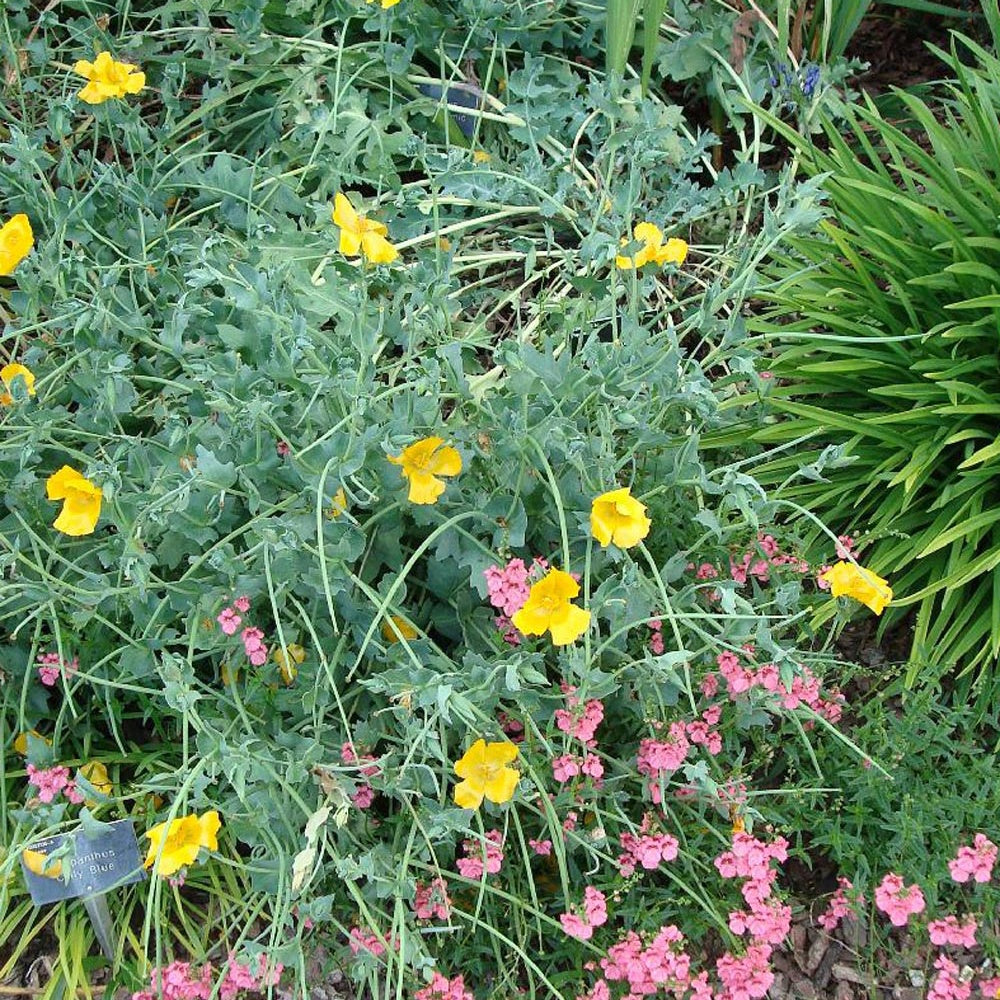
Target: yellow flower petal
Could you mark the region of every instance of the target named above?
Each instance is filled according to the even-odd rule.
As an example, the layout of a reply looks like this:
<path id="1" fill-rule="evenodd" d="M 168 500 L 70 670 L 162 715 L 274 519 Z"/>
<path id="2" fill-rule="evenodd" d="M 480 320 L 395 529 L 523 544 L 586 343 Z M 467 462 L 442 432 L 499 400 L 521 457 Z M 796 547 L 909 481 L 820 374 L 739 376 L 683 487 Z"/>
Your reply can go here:
<path id="1" fill-rule="evenodd" d="M 482 802 L 485 794 L 485 789 L 481 786 L 475 785 L 469 781 L 463 781 L 456 786 L 454 790 L 454 798 L 456 803 L 460 808 L 473 809 L 478 809 Z"/>
<path id="2" fill-rule="evenodd" d="M 22 855 L 25 865 L 33 874 L 53 879 L 62 878 L 62 862 L 59 858 L 49 864 L 46 854 L 29 849 L 24 849 Z"/>
<path id="3" fill-rule="evenodd" d="M 388 621 L 383 621 L 381 628 L 381 634 L 388 643 L 396 643 L 401 639 L 412 640 L 419 636 L 419 631 L 402 617 L 393 615 Z"/>
<path id="4" fill-rule="evenodd" d="M 658 264 L 670 263 L 678 265 L 682 265 L 686 260 L 688 253 L 688 245 L 685 240 L 678 238 L 670 238 L 664 246 L 656 252 L 656 260 Z"/>
<path id="5" fill-rule="evenodd" d="M 455 763 L 454 769 L 457 775 L 462 778 L 468 778 L 484 765 L 486 757 L 486 741 L 480 737 L 468 749 L 461 759 Z"/>
<path id="6" fill-rule="evenodd" d="M 14 402 L 13 389 L 16 380 L 23 380 L 24 390 L 29 397 L 35 395 L 35 378 L 32 372 L 26 367 L 17 363 L 10 363 L 0 369 L 0 379 L 5 391 L 0 392 L 0 405 L 10 405 Z"/>
<path id="7" fill-rule="evenodd" d="M 11 275 L 18 264 L 27 256 L 34 244 L 34 239 L 28 216 L 22 213 L 15 215 L 0 228 L 0 276 L 5 277 Z"/>
<path id="8" fill-rule="evenodd" d="M 199 818 L 200 836 L 200 845 L 209 850 L 218 851 L 217 833 L 221 828 L 221 820 L 217 811 L 212 810 L 205 813 Z"/>
<path id="9" fill-rule="evenodd" d="M 589 611 L 568 603 L 553 612 L 550 621 L 550 630 L 553 644 L 557 646 L 569 644 L 573 642 L 587 631 L 589 627 L 591 615 Z"/>
<path id="10" fill-rule="evenodd" d="M 35 730 L 31 730 L 30 733 L 20 733 L 15 739 L 13 743 L 13 749 L 22 756 L 28 756 L 28 738 L 29 736 L 42 742 L 48 746 L 52 745 L 51 740 L 42 735 Z"/>
<path id="11" fill-rule="evenodd" d="M 648 222 L 641 222 L 635 226 L 633 232 L 635 240 L 650 245 L 658 247 L 662 242 L 663 235 L 661 230 L 655 224 Z"/>
<path id="12" fill-rule="evenodd" d="M 484 797 L 490 801 L 499 804 L 510 800 L 513 796 L 520 779 L 519 772 L 506 767 L 493 778 L 484 783 Z"/>
<path id="13" fill-rule="evenodd" d="M 91 761 L 81 766 L 80 773 L 98 793 L 105 797 L 110 797 L 113 793 L 113 785 L 110 780 L 106 765 L 99 761 Z M 94 799 L 86 800 L 85 804 L 92 808 L 98 804 Z"/>
<path id="14" fill-rule="evenodd" d="M 304 661 L 307 651 L 300 645 L 292 642 L 283 650 L 279 648 L 274 651 L 272 658 L 279 667 L 280 675 L 286 685 L 291 685 L 297 675 L 297 665 Z"/>
<path id="15" fill-rule="evenodd" d="M 389 264 L 398 258 L 399 254 L 395 247 L 383 236 L 375 232 L 365 232 L 361 238 L 361 245 L 362 253 L 368 261 L 374 264 Z"/>

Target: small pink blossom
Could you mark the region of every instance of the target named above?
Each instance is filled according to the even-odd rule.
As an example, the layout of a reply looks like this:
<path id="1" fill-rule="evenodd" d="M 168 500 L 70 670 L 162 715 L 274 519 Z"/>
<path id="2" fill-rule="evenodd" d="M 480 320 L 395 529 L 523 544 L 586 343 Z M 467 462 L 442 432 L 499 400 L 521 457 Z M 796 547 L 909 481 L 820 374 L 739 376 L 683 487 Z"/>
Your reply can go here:
<path id="1" fill-rule="evenodd" d="M 367 810 L 372 804 L 376 794 L 371 785 L 363 784 L 358 787 L 351 797 L 354 805 L 361 810 Z"/>
<path id="2" fill-rule="evenodd" d="M 553 848 L 553 844 L 551 840 L 547 839 L 529 839 L 528 843 L 532 850 L 539 856 L 547 856 L 551 855 Z"/>
<path id="3" fill-rule="evenodd" d="M 838 877 L 839 886 L 830 899 L 828 909 L 816 919 L 817 924 L 828 932 L 832 932 L 844 918 L 850 915 L 851 905 L 846 892 L 853 888 L 852 882 L 844 877 Z"/>
<path id="4" fill-rule="evenodd" d="M 417 882 L 414 903 L 414 910 L 418 919 L 429 920 L 433 919 L 448 920 L 450 916 L 450 900 L 448 896 L 446 883 L 442 877 L 435 877 L 428 885 Z"/>
<path id="5" fill-rule="evenodd" d="M 460 874 L 469 879 L 481 879 L 485 873 L 490 874 L 497 874 L 501 869 L 504 856 L 502 850 L 502 833 L 498 830 L 491 830 L 486 833 L 484 842 L 472 839 L 466 839 L 463 844 L 466 857 L 456 860 L 456 866 Z"/>
<path id="6" fill-rule="evenodd" d="M 242 630 L 241 636 L 246 654 L 253 666 L 261 666 L 267 661 L 268 648 L 263 641 L 264 633 L 258 627 L 248 627 Z"/>
<path id="7" fill-rule="evenodd" d="M 386 952 L 385 946 L 377 935 L 367 932 L 356 926 L 350 929 L 348 943 L 352 954 L 357 955 L 362 951 L 367 952 L 378 958 Z"/>
<path id="8" fill-rule="evenodd" d="M 216 618 L 222 630 L 227 635 L 234 635 L 242 622 L 242 618 L 238 615 L 234 609 L 230 607 L 225 607 Z"/>
<path id="9" fill-rule="evenodd" d="M 963 884 L 971 878 L 980 883 L 985 883 L 990 880 L 999 849 L 983 833 L 976 833 L 972 847 L 963 846 L 958 849 L 956 858 L 947 863 L 953 880 Z"/>
<path id="10" fill-rule="evenodd" d="M 928 925 L 929 936 L 932 943 L 940 946 L 949 944 L 969 948 L 975 947 L 976 942 L 977 920 L 970 915 L 964 923 L 960 923 L 957 917 L 953 915 L 948 915 L 943 919 L 932 921 Z"/>
<path id="11" fill-rule="evenodd" d="M 899 927 L 905 926 L 911 916 L 924 911 L 925 901 L 920 887 L 916 884 L 904 886 L 902 877 L 891 872 L 885 876 L 875 892 L 875 902 L 878 909 L 887 914 L 892 924 Z"/>
<path id="12" fill-rule="evenodd" d="M 75 656 L 72 660 L 61 660 L 57 652 L 40 653 L 36 658 L 39 677 L 43 685 L 51 687 L 56 685 L 61 675 L 69 678 L 78 668 L 78 660 Z"/>

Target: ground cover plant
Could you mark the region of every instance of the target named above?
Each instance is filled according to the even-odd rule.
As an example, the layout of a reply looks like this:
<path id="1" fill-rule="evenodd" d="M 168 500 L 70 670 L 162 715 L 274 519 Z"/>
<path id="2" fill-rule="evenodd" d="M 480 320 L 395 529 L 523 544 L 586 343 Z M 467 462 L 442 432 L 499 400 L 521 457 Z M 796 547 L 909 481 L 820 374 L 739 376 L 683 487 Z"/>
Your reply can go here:
<path id="1" fill-rule="evenodd" d="M 809 625 L 815 607 L 882 613 L 897 586 L 855 563 L 852 540 L 828 531 L 823 552 L 807 559 L 786 500 L 767 495 L 741 455 L 705 457 L 700 440 L 736 419 L 723 403 L 749 385 L 763 394 L 774 379 L 746 337 L 742 311 L 762 260 L 818 222 L 817 183 L 788 184 L 761 169 L 769 131 L 745 103 L 726 166 L 712 132 L 635 71 L 604 76 L 604 10 L 588 4 L 380 3 L 35 5 L 12 2 L 5 13 L 0 257 L 3 285 L 0 601 L 3 729 L 0 980 L 55 955 L 31 994 L 230 999 L 249 991 L 305 996 L 332 967 L 347 970 L 356 992 L 430 1000 L 496 996 L 762 998 L 797 909 L 787 870 L 812 861 L 804 806 L 850 790 L 857 810 L 884 817 L 894 806 L 880 784 L 850 786 L 857 770 L 893 779 L 876 712 L 853 734 L 841 668 Z M 908 922 L 939 996 L 963 999 L 956 947 L 989 942 L 996 904 L 988 810 L 953 815 L 934 857 L 921 867 L 902 844 L 882 857 L 847 849 L 862 836 L 831 821 L 815 837 L 890 944 Z M 81 902 L 34 907 L 21 872 L 60 880 L 72 859 L 31 848 L 42 836 L 79 827 L 95 835 L 120 817 L 135 822 L 148 879 L 112 892 L 113 960 L 103 962 Z M 743 61 L 720 76 L 728 102 L 766 100 L 790 116 L 787 84 L 769 84 L 771 34 L 762 22 Z M 793 102 L 804 118 L 832 93 L 831 77 Z M 832 926 L 848 905 L 845 884 L 824 918 Z M 977 965 L 976 988 L 995 993 L 994 975 Z"/>

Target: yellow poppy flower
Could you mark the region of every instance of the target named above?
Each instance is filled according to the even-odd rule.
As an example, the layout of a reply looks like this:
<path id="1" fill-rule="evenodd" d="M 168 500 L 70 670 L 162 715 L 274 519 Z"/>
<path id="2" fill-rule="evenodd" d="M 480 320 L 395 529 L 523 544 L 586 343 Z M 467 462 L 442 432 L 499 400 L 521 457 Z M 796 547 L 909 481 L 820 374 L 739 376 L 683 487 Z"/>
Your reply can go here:
<path id="1" fill-rule="evenodd" d="M 136 65 L 115 61 L 108 52 L 100 52 L 93 63 L 85 60 L 77 61 L 73 69 L 75 73 L 84 77 L 89 81 L 78 93 L 81 100 L 92 105 L 100 104 L 111 98 L 122 98 L 129 94 L 135 94 L 142 90 L 145 85 L 145 73 L 136 71 Z"/>
<path id="2" fill-rule="evenodd" d="M 144 866 L 149 869 L 159 857 L 156 871 L 162 876 L 171 876 L 182 868 L 195 862 L 201 847 L 214 851 L 218 849 L 217 834 L 222 825 L 217 811 L 208 811 L 200 817 L 194 814 L 159 824 L 143 835 L 151 841 Z"/>
<path id="3" fill-rule="evenodd" d="M 463 780 L 454 789 L 455 802 L 460 808 L 477 809 L 484 797 L 493 803 L 502 803 L 511 800 L 519 781 L 519 773 L 508 765 L 518 757 L 518 747 L 512 743 L 502 742 L 487 743 L 482 739 L 478 739 L 454 766 L 455 773 Z"/>
<path id="4" fill-rule="evenodd" d="M 16 379 L 19 378 L 23 381 L 25 390 L 28 396 L 35 395 L 34 383 L 35 378 L 32 372 L 25 366 L 15 363 L 10 363 L 0 369 L 0 382 L 4 386 L 0 394 L 0 405 L 11 405 L 14 401 L 12 390 Z"/>
<path id="5" fill-rule="evenodd" d="M 405 448 L 399 456 L 387 456 L 389 461 L 402 467 L 402 474 L 409 482 L 408 500 L 416 504 L 434 504 L 444 491 L 445 485 L 437 476 L 455 476 L 461 472 L 462 462 L 460 454 L 451 446 L 443 446 L 443 438 L 429 436 Z"/>
<path id="6" fill-rule="evenodd" d="M 277 648 L 273 654 L 273 661 L 278 665 L 281 676 L 286 685 L 291 685 L 297 675 L 297 666 L 305 660 L 306 652 L 302 646 L 291 642 L 284 650 Z"/>
<path id="7" fill-rule="evenodd" d="M 646 515 L 646 507 L 630 495 L 630 489 L 626 487 L 604 493 L 593 500 L 590 523 L 593 536 L 603 547 L 613 543 L 620 548 L 627 548 L 635 545 L 649 534 L 651 521 Z"/>
<path id="8" fill-rule="evenodd" d="M 490 163 L 492 158 L 488 152 L 484 150 L 477 149 L 473 151 L 473 159 L 475 163 Z"/>
<path id="9" fill-rule="evenodd" d="M 50 863 L 46 854 L 29 849 L 24 849 L 21 854 L 26 868 L 36 875 L 54 879 L 62 878 L 62 860 L 58 859 Z"/>
<path id="10" fill-rule="evenodd" d="M 22 213 L 15 215 L 0 228 L 0 277 L 10 276 L 22 259 L 27 256 L 34 244 L 33 234 L 28 216 Z"/>
<path id="11" fill-rule="evenodd" d="M 396 5 L 401 0 L 381 0 L 381 9 L 388 9 Z M 366 3 L 370 4 L 376 1 L 374 0 L 366 0 Z"/>
<path id="12" fill-rule="evenodd" d="M 419 632 L 408 622 L 403 617 L 393 615 L 388 621 L 383 621 L 381 628 L 381 634 L 388 643 L 395 643 L 402 639 L 411 640 L 419 637 Z"/>
<path id="13" fill-rule="evenodd" d="M 100 515 L 102 496 L 102 490 L 69 466 L 63 466 L 47 480 L 47 496 L 49 500 L 64 500 L 64 506 L 54 524 L 55 529 L 70 536 L 82 536 L 93 532 Z"/>
<path id="14" fill-rule="evenodd" d="M 512 624 L 525 635 L 541 635 L 550 630 L 553 644 L 564 645 L 573 642 L 588 629 L 590 621 L 590 612 L 570 603 L 571 599 L 579 595 L 580 587 L 570 574 L 562 570 L 552 569 L 539 581 L 531 585 L 528 598 L 522 608 L 512 616 Z"/>
<path id="15" fill-rule="evenodd" d="M 113 785 L 111 781 L 105 763 L 98 761 L 91 761 L 80 767 L 80 773 L 98 793 L 105 797 L 110 797 L 113 793 Z M 84 801 L 88 807 L 92 808 L 99 804 L 96 800 L 88 799 Z"/>
<path id="16" fill-rule="evenodd" d="M 856 599 L 868 607 L 879 616 L 892 599 L 893 593 L 887 581 L 870 570 L 847 561 L 840 561 L 819 577 L 830 584 L 833 597 L 847 596 Z"/>
<path id="17" fill-rule="evenodd" d="M 633 230 L 634 240 L 645 245 L 633 256 L 620 255 L 616 257 L 616 265 L 622 269 L 640 268 L 648 263 L 665 264 L 663 263 L 683 264 L 687 257 L 688 245 L 683 239 L 670 238 L 664 246 L 662 231 L 652 223 L 643 222 L 636 225 Z M 624 246 L 629 241 L 623 238 L 621 242 Z"/>
<path id="18" fill-rule="evenodd" d="M 346 256 L 356 256 L 360 253 L 365 259 L 374 264 L 390 264 L 399 256 L 397 249 L 386 239 L 388 230 L 384 224 L 369 220 L 355 210 L 345 195 L 338 192 L 335 197 L 335 208 L 333 214 L 333 221 L 340 229 L 339 251 Z"/>

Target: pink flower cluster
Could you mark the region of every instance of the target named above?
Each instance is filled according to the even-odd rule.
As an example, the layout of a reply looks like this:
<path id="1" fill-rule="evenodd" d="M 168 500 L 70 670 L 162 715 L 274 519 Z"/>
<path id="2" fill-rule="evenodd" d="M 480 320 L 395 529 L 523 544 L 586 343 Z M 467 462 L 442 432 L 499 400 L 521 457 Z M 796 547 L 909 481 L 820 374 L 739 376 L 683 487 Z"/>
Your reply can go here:
<path id="1" fill-rule="evenodd" d="M 261 666 L 267 661 L 268 647 L 263 643 L 264 634 L 262 630 L 256 627 L 248 627 L 242 630 L 241 636 L 246 654 L 252 665 Z"/>
<path id="2" fill-rule="evenodd" d="M 57 652 L 46 652 L 38 655 L 36 659 L 38 666 L 38 672 L 41 683 L 46 686 L 52 687 L 56 685 L 61 675 L 68 678 L 77 671 L 79 665 L 76 656 L 71 660 L 61 659 Z"/>
<path id="3" fill-rule="evenodd" d="M 553 848 L 553 842 L 549 839 L 529 839 L 529 845 L 536 855 L 546 857 L 551 855 Z"/>
<path id="4" fill-rule="evenodd" d="M 670 989 L 679 999 L 692 983 L 690 971 L 691 958 L 681 947 L 684 937 L 675 925 L 667 925 L 662 928 L 647 946 L 643 947 L 643 941 L 635 931 L 629 931 L 622 940 L 609 948 L 605 957 L 599 963 L 607 981 L 627 983 L 630 997 L 635 998 L 657 994 L 661 988 Z"/>
<path id="5" fill-rule="evenodd" d="M 778 872 L 771 867 L 771 862 L 783 863 L 787 857 L 787 841 L 779 836 L 769 843 L 758 840 L 745 832 L 734 832 L 732 840 L 732 849 L 715 858 L 715 866 L 723 878 L 745 878 L 741 891 L 748 908 L 744 911 L 734 911 L 729 914 L 729 927 L 732 932 L 740 935 L 749 934 L 753 945 L 778 945 L 788 934 L 791 924 L 791 908 L 770 897 Z"/>
<path id="6" fill-rule="evenodd" d="M 956 858 L 947 863 L 953 880 L 961 884 L 973 878 L 977 883 L 985 883 L 989 881 L 998 856 L 998 847 L 983 834 L 979 833 L 975 835 L 972 847 L 963 846 L 958 849 Z"/>
<path id="7" fill-rule="evenodd" d="M 491 830 L 486 833 L 484 842 L 473 839 L 467 839 L 462 843 L 466 857 L 456 860 L 456 866 L 460 874 L 469 879 L 481 879 L 484 873 L 495 874 L 501 870 L 504 855 L 502 849 L 503 836 L 500 830 Z"/>
<path id="8" fill-rule="evenodd" d="M 26 767 L 29 784 L 35 786 L 38 790 L 38 798 L 42 803 L 51 804 L 61 792 L 71 804 L 81 804 L 84 800 L 84 796 L 77 788 L 74 780 L 70 779 L 70 770 L 64 766 L 56 766 L 46 769 L 36 767 L 29 762 Z"/>
<path id="9" fill-rule="evenodd" d="M 716 961 L 717 973 L 723 988 L 716 993 L 717 1000 L 755 1000 L 765 996 L 775 978 L 769 963 L 772 948 L 766 944 L 750 945 L 743 956 L 733 956 L 728 952 Z"/>
<path id="10" fill-rule="evenodd" d="M 741 665 L 740 660 L 736 653 L 728 650 L 718 654 L 716 659 L 720 674 L 725 681 L 730 700 L 736 701 L 737 696 L 758 687 L 776 696 L 783 709 L 792 710 L 804 705 L 834 724 L 841 718 L 843 699 L 839 692 L 834 691 L 829 699 L 821 698 L 821 683 L 806 666 L 802 666 L 793 678 L 790 686 L 785 684 L 776 665 L 772 663 L 765 664 L 756 669 Z M 701 686 L 704 693 L 710 698 L 717 690 L 717 682 L 710 673 Z"/>
<path id="11" fill-rule="evenodd" d="M 369 754 L 357 755 L 350 741 L 343 743 L 341 749 L 341 758 L 344 763 L 361 765 L 360 770 L 361 775 L 367 778 L 379 774 L 379 768 L 375 762 L 378 758 Z M 373 802 L 376 794 L 372 786 L 367 783 L 362 783 L 352 795 L 352 802 L 358 808 L 363 810 L 369 808 Z"/>
<path id="12" fill-rule="evenodd" d="M 581 774 L 591 777 L 598 786 L 604 773 L 604 766 L 597 754 L 586 754 L 582 757 L 569 754 L 552 759 L 553 775 L 558 782 L 564 783 Z"/>
<path id="13" fill-rule="evenodd" d="M 658 805 L 661 801 L 661 781 L 679 768 L 687 758 L 690 747 L 685 722 L 677 721 L 670 725 L 667 739 L 661 740 L 646 738 L 640 741 L 637 759 L 637 770 L 651 779 L 647 785 L 653 802 Z"/>
<path id="14" fill-rule="evenodd" d="M 152 969 L 150 990 L 133 993 L 132 1000 L 188 1000 L 207 1000 L 212 994 L 216 971 L 211 963 L 207 963 L 196 973 L 189 962 L 176 961 L 166 966 Z M 265 955 L 258 956 L 257 971 L 253 971 L 251 965 L 238 962 L 234 954 L 230 951 L 227 965 L 218 989 L 218 996 L 223 1000 L 232 1000 L 242 991 L 260 992 L 270 986 L 276 985 L 284 967 L 278 962 L 268 970 Z"/>
<path id="15" fill-rule="evenodd" d="M 938 971 L 928 991 L 927 1000 L 968 1000 L 972 990 L 971 979 L 963 981 L 958 965 L 944 955 L 939 955 L 935 961 L 934 966 Z"/>
<path id="16" fill-rule="evenodd" d="M 498 721 L 505 734 L 512 743 L 519 743 L 523 742 L 525 735 L 524 726 L 522 722 L 503 711 L 498 711 L 497 716 Z"/>
<path id="17" fill-rule="evenodd" d="M 357 955 L 363 951 L 379 957 L 385 953 L 386 949 L 380 937 L 376 934 L 364 931 L 359 926 L 353 926 L 350 931 L 348 937 L 348 945 L 353 955 Z M 389 943 L 394 949 L 398 949 L 398 941 L 394 938 L 390 938 Z"/>
<path id="18" fill-rule="evenodd" d="M 714 991 L 707 972 L 693 973 L 691 956 L 683 949 L 684 938 L 676 926 L 663 926 L 652 940 L 642 938 L 634 931 L 628 931 L 622 939 L 610 947 L 599 963 L 604 977 L 576 1000 L 611 1000 L 610 982 L 623 982 L 628 990 L 624 1000 L 640 1000 L 644 997 L 667 994 L 678 1000 L 758 1000 L 765 996 L 774 979 L 770 964 L 773 945 L 781 941 L 789 931 L 791 911 L 770 897 L 776 874 L 771 862 L 782 863 L 787 857 L 787 842 L 781 837 L 767 844 L 741 831 L 733 835 L 732 849 L 715 858 L 716 867 L 724 878 L 741 878 L 746 880 L 741 890 L 750 907 L 748 912 L 730 914 L 730 925 L 737 934 L 749 933 L 750 940 L 742 956 L 726 952 L 715 962 L 719 987 Z M 639 833 L 649 833 L 645 822 Z M 567 914 L 561 918 L 565 929 Z"/>
<path id="19" fill-rule="evenodd" d="M 653 818 L 648 813 L 644 818 L 637 835 L 627 832 L 620 835 L 620 844 L 623 853 L 619 854 L 618 863 L 621 874 L 625 877 L 631 877 L 638 867 L 648 870 L 654 870 L 659 867 L 660 863 L 672 861 L 678 856 L 679 844 L 676 838 L 667 833 L 651 833 Z"/>
<path id="20" fill-rule="evenodd" d="M 893 926 L 901 927 L 906 925 L 910 917 L 923 911 L 925 907 L 925 901 L 920 887 L 916 884 L 905 886 L 901 876 L 893 873 L 887 873 L 875 891 L 875 900 L 876 908 L 887 914 Z"/>
<path id="21" fill-rule="evenodd" d="M 975 917 L 969 916 L 964 923 L 960 923 L 957 917 L 953 915 L 948 915 L 944 919 L 932 921 L 927 925 L 930 939 L 933 944 L 940 946 L 949 944 L 968 948 L 974 947 L 976 943 L 976 933 L 978 925 Z"/>
<path id="22" fill-rule="evenodd" d="M 561 688 L 566 700 L 567 709 L 556 709 L 553 717 L 559 730 L 591 747 L 596 746 L 595 731 L 604 718 L 604 703 L 598 699 L 592 699 L 585 702 L 581 708 L 579 699 L 575 697 L 575 688 L 563 682 Z"/>
<path id="23" fill-rule="evenodd" d="M 417 882 L 414 903 L 414 908 L 417 919 L 428 920 L 434 919 L 448 920 L 450 916 L 450 899 L 448 895 L 446 881 L 441 877 L 435 877 L 428 885 Z"/>
<path id="24" fill-rule="evenodd" d="M 234 635 L 242 622 L 240 614 L 248 612 L 250 607 L 250 601 L 248 597 L 242 596 L 235 599 L 231 606 L 224 607 L 216 619 L 225 635 Z"/>
<path id="25" fill-rule="evenodd" d="M 602 892 L 588 885 L 584 891 L 584 900 L 582 906 L 582 915 L 574 908 L 567 912 L 560 915 L 560 920 L 566 935 L 585 941 L 590 939 L 593 935 L 594 929 L 605 924 L 608 918 L 606 898 Z"/>
<path id="26" fill-rule="evenodd" d="M 522 608 L 528 598 L 530 590 L 529 577 L 529 569 L 521 558 L 510 559 L 506 567 L 491 566 L 484 569 L 490 603 L 509 618 Z M 541 562 L 544 566 L 544 560 L 535 560 L 536 563 Z"/>
<path id="27" fill-rule="evenodd" d="M 835 930 L 843 919 L 851 914 L 851 903 L 847 895 L 847 891 L 853 889 L 851 881 L 844 877 L 838 877 L 839 886 L 830 899 L 828 909 L 816 919 L 818 925 L 829 932 Z M 863 898 L 859 898 L 858 904 L 863 904 Z"/>
<path id="28" fill-rule="evenodd" d="M 737 558 L 730 557 L 730 575 L 737 584 L 745 584 L 751 575 L 762 584 L 768 584 L 772 567 L 788 566 L 792 571 L 804 575 L 811 569 L 806 561 L 792 555 L 782 553 L 779 545 L 771 534 L 759 533 L 757 537 L 757 548 L 746 551 Z"/>
<path id="29" fill-rule="evenodd" d="M 650 630 L 649 645 L 650 652 L 654 655 L 662 655 L 665 649 L 665 645 L 662 633 L 662 622 L 659 618 L 649 619 L 647 625 Z"/>
<path id="30" fill-rule="evenodd" d="M 439 973 L 434 971 L 431 982 L 425 987 L 415 992 L 415 1000 L 475 1000 L 474 995 L 465 987 L 463 975 L 459 975 L 450 980 Z"/>

